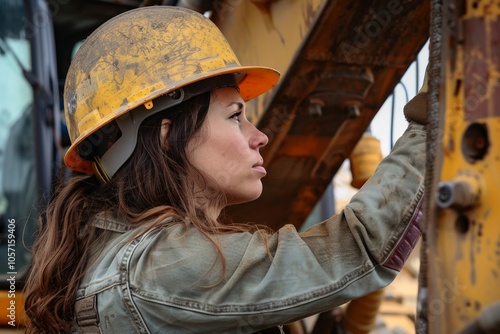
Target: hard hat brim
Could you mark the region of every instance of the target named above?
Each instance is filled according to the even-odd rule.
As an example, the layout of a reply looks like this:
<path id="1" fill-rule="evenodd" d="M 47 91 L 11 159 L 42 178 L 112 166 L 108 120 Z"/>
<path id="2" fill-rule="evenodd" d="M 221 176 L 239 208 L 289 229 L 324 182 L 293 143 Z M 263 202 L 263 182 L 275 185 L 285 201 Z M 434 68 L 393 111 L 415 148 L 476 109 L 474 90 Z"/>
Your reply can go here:
<path id="1" fill-rule="evenodd" d="M 241 67 L 234 71 L 226 70 L 226 73 L 241 73 L 245 75 L 242 80 L 237 83 L 240 90 L 240 93 L 244 101 L 248 101 L 268 91 L 276 85 L 280 77 L 279 72 L 274 69 L 267 67 Z"/>

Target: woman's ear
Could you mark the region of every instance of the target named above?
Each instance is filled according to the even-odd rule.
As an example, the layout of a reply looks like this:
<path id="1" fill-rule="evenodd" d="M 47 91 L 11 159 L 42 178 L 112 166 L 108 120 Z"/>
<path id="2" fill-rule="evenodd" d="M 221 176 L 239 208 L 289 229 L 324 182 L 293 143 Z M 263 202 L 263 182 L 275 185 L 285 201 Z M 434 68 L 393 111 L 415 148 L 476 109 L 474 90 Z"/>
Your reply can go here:
<path id="1" fill-rule="evenodd" d="M 168 149 L 168 142 L 167 138 L 171 122 L 171 120 L 167 119 L 163 119 L 161 125 L 160 139 L 162 147 L 166 152 Z"/>

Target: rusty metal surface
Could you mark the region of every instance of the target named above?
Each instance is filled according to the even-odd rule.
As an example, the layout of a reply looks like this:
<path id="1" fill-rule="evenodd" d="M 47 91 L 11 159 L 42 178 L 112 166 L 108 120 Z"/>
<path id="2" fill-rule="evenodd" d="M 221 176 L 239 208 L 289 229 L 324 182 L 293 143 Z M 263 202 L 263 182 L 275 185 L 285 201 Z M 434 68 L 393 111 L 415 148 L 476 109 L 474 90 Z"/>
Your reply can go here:
<path id="1" fill-rule="evenodd" d="M 500 116 L 500 86 L 498 83 L 498 74 L 500 69 L 498 65 L 500 60 L 500 20 L 487 20 L 483 17 L 475 17 L 465 20 L 464 25 L 464 77 L 468 79 L 464 81 L 464 93 L 467 98 L 464 102 L 467 121 L 473 121 L 485 117 Z M 467 111 L 474 109 L 473 113 Z"/>
<path id="2" fill-rule="evenodd" d="M 356 144 L 378 110 L 415 57 L 428 37 L 430 5 L 428 1 L 308 1 L 268 1 L 265 6 L 248 1 L 234 3 L 230 2 L 214 11 L 214 20 L 226 36 L 242 63 L 250 65 L 263 64 L 278 68 L 283 74 L 281 84 L 272 92 L 248 105 L 252 119 L 270 138 L 270 142 L 262 151 L 268 175 L 264 179 L 264 193 L 258 201 L 230 208 L 227 213 L 238 221 L 257 221 L 276 229 L 287 223 L 300 227 L 342 163 Z"/>

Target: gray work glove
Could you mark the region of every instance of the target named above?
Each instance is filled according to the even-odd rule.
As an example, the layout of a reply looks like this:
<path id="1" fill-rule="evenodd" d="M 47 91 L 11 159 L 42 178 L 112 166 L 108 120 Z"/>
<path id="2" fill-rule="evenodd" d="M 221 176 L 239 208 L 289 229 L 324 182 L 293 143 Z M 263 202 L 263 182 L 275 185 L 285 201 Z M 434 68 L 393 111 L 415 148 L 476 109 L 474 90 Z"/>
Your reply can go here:
<path id="1" fill-rule="evenodd" d="M 407 103 L 404 108 L 404 114 L 406 118 L 409 122 L 414 121 L 423 125 L 427 124 L 428 118 L 428 105 L 427 101 L 428 97 L 428 68 L 427 66 L 424 78 L 424 82 L 422 87 L 419 91 L 418 94 Z"/>

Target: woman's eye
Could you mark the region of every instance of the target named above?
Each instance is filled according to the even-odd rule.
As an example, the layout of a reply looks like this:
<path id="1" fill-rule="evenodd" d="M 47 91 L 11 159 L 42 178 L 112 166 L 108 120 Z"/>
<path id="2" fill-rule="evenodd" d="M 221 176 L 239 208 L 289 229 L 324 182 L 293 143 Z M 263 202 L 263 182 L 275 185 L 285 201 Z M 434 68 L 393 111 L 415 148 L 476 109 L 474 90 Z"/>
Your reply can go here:
<path id="1" fill-rule="evenodd" d="M 230 116 L 230 119 L 233 119 L 238 121 L 239 122 L 240 120 L 241 112 L 237 112 L 235 113 Z"/>

